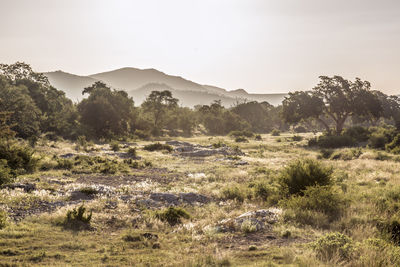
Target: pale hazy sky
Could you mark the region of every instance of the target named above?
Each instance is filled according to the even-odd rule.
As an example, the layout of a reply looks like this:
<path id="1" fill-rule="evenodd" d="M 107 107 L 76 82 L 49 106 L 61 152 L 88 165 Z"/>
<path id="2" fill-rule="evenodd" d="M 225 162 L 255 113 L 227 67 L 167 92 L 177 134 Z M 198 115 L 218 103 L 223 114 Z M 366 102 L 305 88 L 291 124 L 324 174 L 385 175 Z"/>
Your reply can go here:
<path id="1" fill-rule="evenodd" d="M 243 88 L 252 93 L 270 93 L 309 89 L 317 83 L 319 75 L 341 75 L 350 79 L 357 77 L 370 81 L 375 89 L 379 89 L 387 93 L 400 93 L 400 0 L 196 0 L 146 0 L 141 1 L 117 0 L 0 0 L 0 63 L 12 63 L 16 61 L 25 61 L 38 71 L 62 70 L 80 75 L 86 75 L 122 67 L 155 68 L 169 74 L 181 76 L 199 83 L 214 85 L 229 89 Z"/>

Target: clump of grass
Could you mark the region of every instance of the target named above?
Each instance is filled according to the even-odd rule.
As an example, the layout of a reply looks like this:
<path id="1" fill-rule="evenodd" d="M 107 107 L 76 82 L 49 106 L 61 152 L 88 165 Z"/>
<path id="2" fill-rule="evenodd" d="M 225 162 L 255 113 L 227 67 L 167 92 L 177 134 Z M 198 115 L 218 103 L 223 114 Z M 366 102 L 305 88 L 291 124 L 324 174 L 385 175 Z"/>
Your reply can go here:
<path id="1" fill-rule="evenodd" d="M 234 200 L 239 202 L 243 202 L 247 195 L 246 188 L 242 186 L 236 185 L 231 185 L 224 187 L 221 192 L 221 198 L 227 200 Z"/>
<path id="2" fill-rule="evenodd" d="M 4 228 L 7 224 L 7 213 L 4 211 L 0 210 L 0 229 Z"/>
<path id="3" fill-rule="evenodd" d="M 292 162 L 282 170 L 279 177 L 279 181 L 283 192 L 286 192 L 290 195 L 297 194 L 304 194 L 301 192 L 309 186 L 322 185 L 327 185 L 331 184 L 333 171 L 331 167 L 326 167 L 319 162 L 313 159 L 300 159 Z"/>
<path id="4" fill-rule="evenodd" d="M 250 138 L 254 136 L 254 133 L 249 131 L 244 130 L 242 131 L 231 131 L 229 134 L 229 136 L 236 137 L 246 137 Z"/>
<path id="5" fill-rule="evenodd" d="M 212 147 L 215 148 L 220 148 L 226 146 L 226 144 L 221 141 L 220 139 L 218 142 L 212 144 Z"/>
<path id="6" fill-rule="evenodd" d="M 90 228 L 90 222 L 92 218 L 92 212 L 88 213 L 90 214 L 85 215 L 86 211 L 86 206 L 82 205 L 77 208 L 71 209 L 73 210 L 68 210 L 65 218 L 62 224 L 66 228 L 77 230 L 86 229 Z"/>
<path id="7" fill-rule="evenodd" d="M 120 145 L 118 141 L 114 141 L 110 143 L 111 150 L 113 150 L 115 152 L 120 151 Z"/>
<path id="8" fill-rule="evenodd" d="M 137 153 L 136 148 L 132 147 L 129 148 L 127 153 L 129 157 L 133 158 L 137 158 Z"/>
<path id="9" fill-rule="evenodd" d="M 281 133 L 280 130 L 276 129 L 274 129 L 271 131 L 271 135 L 274 136 L 280 136 Z"/>
<path id="10" fill-rule="evenodd" d="M 235 142 L 249 142 L 247 138 L 243 136 L 240 136 L 235 138 Z"/>
<path id="11" fill-rule="evenodd" d="M 262 141 L 262 136 L 260 134 L 256 134 L 258 135 L 255 135 L 255 140 L 260 141 Z"/>
<path id="12" fill-rule="evenodd" d="M 155 215 L 155 217 L 162 221 L 168 222 L 171 226 L 173 226 L 182 222 L 182 218 L 186 219 L 190 219 L 190 214 L 185 210 L 183 208 L 177 207 L 172 207 L 172 206 L 162 211 L 158 211 Z"/>
<path id="13" fill-rule="evenodd" d="M 173 147 L 167 144 L 162 144 L 158 142 L 156 143 L 151 144 L 144 146 L 144 148 L 142 149 L 149 151 L 160 151 L 165 150 L 169 152 L 171 152 L 173 151 Z"/>
<path id="14" fill-rule="evenodd" d="M 330 261 L 334 259 L 338 259 L 344 261 L 350 260 L 355 250 L 354 244 L 351 238 L 346 235 L 336 232 L 334 233 L 329 233 L 323 236 L 316 241 L 313 245 L 313 247 L 317 254 L 317 257 L 324 261 Z"/>
<path id="15" fill-rule="evenodd" d="M 246 221 L 243 221 L 240 227 L 242 232 L 247 233 L 252 233 L 257 231 L 257 226 L 253 221 L 249 220 L 244 220 Z"/>
<path id="16" fill-rule="evenodd" d="M 299 141 L 302 141 L 303 139 L 303 137 L 298 135 L 294 135 L 293 137 L 292 135 L 292 141 L 297 141 L 295 142 Z"/>
<path id="17" fill-rule="evenodd" d="M 62 159 L 58 158 L 57 161 L 56 169 L 60 169 L 71 170 L 73 168 L 74 162 L 70 159 Z"/>

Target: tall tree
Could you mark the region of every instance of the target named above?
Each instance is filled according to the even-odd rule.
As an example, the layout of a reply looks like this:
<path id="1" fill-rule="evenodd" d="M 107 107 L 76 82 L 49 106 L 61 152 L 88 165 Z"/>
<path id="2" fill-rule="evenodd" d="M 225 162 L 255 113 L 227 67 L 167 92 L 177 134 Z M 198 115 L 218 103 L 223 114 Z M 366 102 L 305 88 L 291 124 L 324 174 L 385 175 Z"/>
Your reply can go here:
<path id="1" fill-rule="evenodd" d="M 151 93 L 142 104 L 142 108 L 143 108 L 145 112 L 151 114 L 151 118 L 153 123 L 153 131 L 152 129 L 154 135 L 159 135 L 166 121 L 166 115 L 178 107 L 178 99 L 174 98 L 171 92 L 167 90 L 162 91 L 152 91 Z"/>

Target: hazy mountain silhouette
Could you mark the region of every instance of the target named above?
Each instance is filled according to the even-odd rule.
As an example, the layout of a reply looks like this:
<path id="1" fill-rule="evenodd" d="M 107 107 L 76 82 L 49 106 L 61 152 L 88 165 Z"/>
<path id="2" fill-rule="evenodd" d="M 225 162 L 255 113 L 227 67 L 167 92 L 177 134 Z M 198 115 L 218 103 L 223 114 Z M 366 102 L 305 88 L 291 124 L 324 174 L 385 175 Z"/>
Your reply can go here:
<path id="1" fill-rule="evenodd" d="M 169 75 L 154 69 L 121 68 L 116 70 L 85 76 L 80 76 L 60 71 L 51 72 L 45 73 L 52 85 L 61 90 L 65 91 L 67 96 L 75 101 L 83 98 L 81 93 L 82 89 L 92 84 L 96 81 L 103 81 L 111 87 L 117 89 L 122 89 L 128 92 L 133 98 L 138 106 L 153 90 L 168 90 L 172 91 L 174 97 L 178 98 L 181 105 L 192 107 L 198 104 L 209 104 L 215 100 L 221 100 L 223 104 L 228 107 L 237 102 L 246 100 L 251 101 L 266 101 L 274 105 L 280 104 L 286 94 L 249 94 L 243 89 L 239 89 L 231 91 L 221 88 L 209 85 L 202 85 L 183 78 L 182 77 Z"/>

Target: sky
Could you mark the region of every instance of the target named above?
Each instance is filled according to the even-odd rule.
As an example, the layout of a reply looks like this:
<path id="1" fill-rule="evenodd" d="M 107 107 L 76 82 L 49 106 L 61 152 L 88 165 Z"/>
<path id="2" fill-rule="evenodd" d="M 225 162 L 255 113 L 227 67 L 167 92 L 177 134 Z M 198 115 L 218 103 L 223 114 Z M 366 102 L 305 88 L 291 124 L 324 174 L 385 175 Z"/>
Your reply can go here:
<path id="1" fill-rule="evenodd" d="M 198 83 L 218 86 L 230 90 L 242 88 L 252 93 L 285 93 L 289 91 L 310 89 L 316 85 L 320 75 L 340 75 L 348 79 L 360 78 L 371 82 L 373 88 L 389 94 L 400 94 L 400 0 L 394 0 L 171 0 L 34 0 L 0 0 L 0 63 L 27 62 L 38 72 L 61 70 L 79 75 L 87 75 L 124 67 L 155 68 L 168 74 L 180 76 Z"/>

